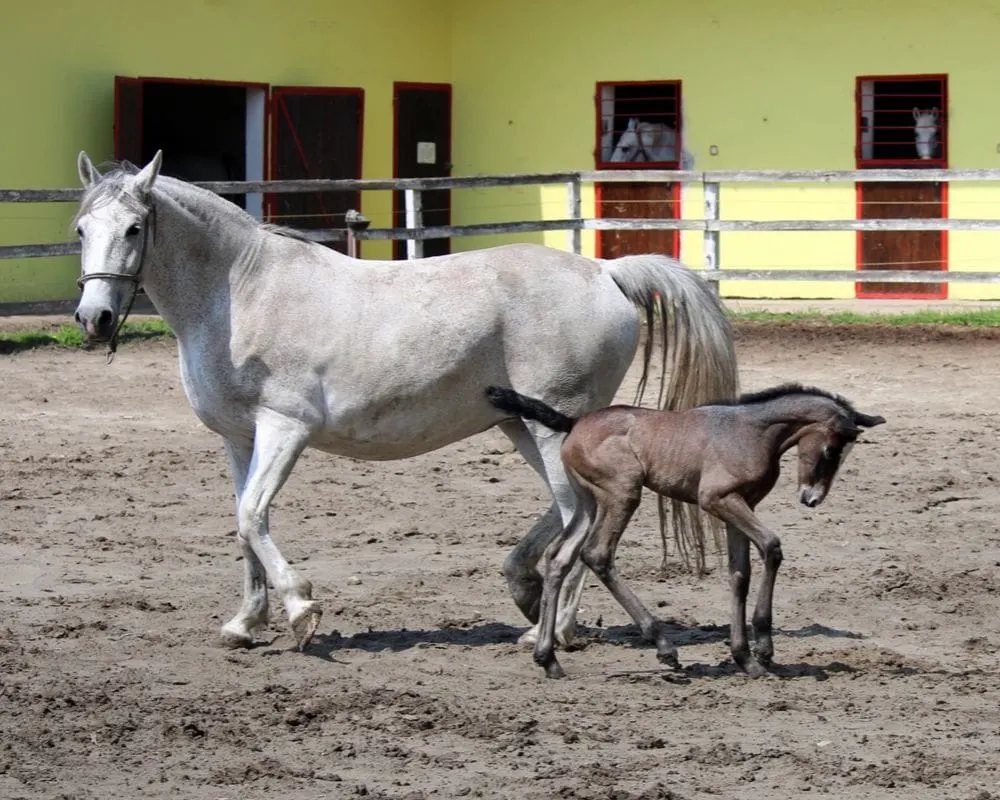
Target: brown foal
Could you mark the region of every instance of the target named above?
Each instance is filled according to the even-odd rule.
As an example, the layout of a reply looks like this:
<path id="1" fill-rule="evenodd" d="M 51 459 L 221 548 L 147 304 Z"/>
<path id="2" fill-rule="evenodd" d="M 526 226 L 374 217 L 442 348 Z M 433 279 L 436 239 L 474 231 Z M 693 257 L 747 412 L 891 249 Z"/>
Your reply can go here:
<path id="1" fill-rule="evenodd" d="M 540 626 L 533 657 L 551 679 L 565 676 L 555 656 L 554 637 L 556 603 L 561 585 L 579 554 L 638 625 L 645 639 L 655 643 L 658 660 L 678 668 L 677 650 L 667 636 L 665 625 L 654 617 L 618 575 L 615 566 L 615 549 L 647 486 L 662 496 L 698 505 L 726 525 L 730 588 L 732 593 L 730 646 L 734 662 L 752 677 L 763 675 L 773 656 L 772 601 L 776 575 L 782 560 L 781 540 L 756 517 L 754 510 L 776 484 L 782 454 L 797 445 L 799 501 L 810 508 L 822 503 L 842 462 L 863 429 L 885 423 L 885 418 L 857 412 L 844 398 L 817 388 L 788 384 L 743 396 L 737 401 L 702 406 L 684 411 L 662 411 L 619 404 L 573 419 L 540 402 L 507 388 L 489 387 L 487 397 L 496 408 L 568 434 L 560 451 L 578 502 L 572 521 L 549 546 L 540 565 L 544 579 Z M 745 620 L 751 569 L 749 545 L 752 541 L 763 559 L 764 573 L 752 619 L 755 642 L 751 652 Z"/>

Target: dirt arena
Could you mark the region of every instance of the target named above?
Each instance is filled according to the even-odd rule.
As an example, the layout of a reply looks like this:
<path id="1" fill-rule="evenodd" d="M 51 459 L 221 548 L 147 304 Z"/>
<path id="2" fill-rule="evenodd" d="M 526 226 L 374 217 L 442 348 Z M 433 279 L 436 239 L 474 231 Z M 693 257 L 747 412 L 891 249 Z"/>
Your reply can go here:
<path id="1" fill-rule="evenodd" d="M 738 341 L 744 387 L 755 390 L 790 378 L 844 393 L 862 410 L 889 418 L 856 446 L 827 503 L 812 511 L 796 505 L 791 477 L 785 477 L 760 511 L 782 537 L 786 559 L 777 581 L 775 674 L 754 682 L 735 671 L 727 657 L 728 591 L 723 569 L 700 581 L 675 569 L 662 576 L 653 502 L 648 498 L 620 548 L 622 571 L 649 605 L 672 620 L 685 672 L 665 673 L 606 591 L 591 579 L 582 601 L 583 647 L 560 656 L 570 679 L 547 682 L 515 640 L 525 628 L 500 574 L 503 557 L 548 503 L 541 485 L 504 438 L 493 432 L 415 460 L 374 464 L 307 453 L 276 502 L 271 527 L 284 552 L 312 581 L 326 612 L 310 651 L 297 654 L 280 615 L 253 650 L 232 652 L 217 646 L 217 629 L 238 607 L 242 586 L 229 479 L 220 440 L 200 426 L 183 399 L 172 342 L 127 343 L 109 368 L 102 352 L 34 351 L 4 356 L 0 439 L 0 798 L 60 799 L 457 798 L 620 800 L 834 797 L 981 800 L 1000 797 L 1000 455 L 1000 338 L 983 334 L 742 326 Z"/>

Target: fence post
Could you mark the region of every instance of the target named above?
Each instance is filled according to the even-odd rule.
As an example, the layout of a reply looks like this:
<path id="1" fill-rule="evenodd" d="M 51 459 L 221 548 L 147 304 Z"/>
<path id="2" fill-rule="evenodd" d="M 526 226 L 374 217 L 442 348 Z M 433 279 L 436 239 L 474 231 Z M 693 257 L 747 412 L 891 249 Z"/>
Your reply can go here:
<path id="1" fill-rule="evenodd" d="M 349 209 L 345 215 L 345 222 L 347 229 L 347 253 L 350 258 L 358 258 L 358 242 L 356 234 L 367 229 L 370 225 L 370 221 L 354 209 Z"/>
<path id="2" fill-rule="evenodd" d="M 719 270 L 720 258 L 720 231 L 706 229 L 704 233 L 704 270 Z M 720 217 L 720 184 L 716 182 L 708 182 L 703 179 L 704 203 L 704 220 L 709 221 L 718 221 Z M 712 277 L 711 284 L 716 294 L 720 292 L 720 282 Z"/>
<path id="3" fill-rule="evenodd" d="M 581 181 L 579 175 L 567 183 L 567 210 L 569 219 L 578 221 L 582 219 Z M 569 231 L 569 241 L 571 251 L 576 254 L 581 254 L 582 248 L 581 240 L 582 238 L 582 232 L 580 228 L 576 228 Z"/>
<path id="4" fill-rule="evenodd" d="M 414 229 L 423 227 L 422 210 L 422 193 L 418 190 L 407 188 L 404 192 L 405 200 L 405 222 L 407 228 Z M 407 239 L 407 259 L 423 258 L 423 240 Z"/>

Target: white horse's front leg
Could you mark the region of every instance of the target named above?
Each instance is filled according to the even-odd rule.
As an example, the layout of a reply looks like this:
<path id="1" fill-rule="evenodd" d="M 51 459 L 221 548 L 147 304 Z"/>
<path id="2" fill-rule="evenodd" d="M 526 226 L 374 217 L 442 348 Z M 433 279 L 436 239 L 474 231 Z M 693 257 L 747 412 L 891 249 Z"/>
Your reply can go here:
<path id="1" fill-rule="evenodd" d="M 269 504 L 285 482 L 309 438 L 309 429 L 301 422 L 263 409 L 258 417 L 250 469 L 238 505 L 238 531 L 265 568 L 267 577 L 282 600 L 300 650 L 305 649 L 315 632 L 322 614 L 320 605 L 311 598 L 312 585 L 289 565 L 270 536 L 268 525 Z"/>
<path id="2" fill-rule="evenodd" d="M 243 534 L 238 531 L 237 536 L 244 560 L 244 591 L 242 606 L 235 616 L 222 627 L 221 634 L 223 645 L 230 647 L 248 647 L 253 644 L 255 630 L 266 625 L 268 618 L 268 595 L 266 574 L 264 566 Z M 253 441 L 225 439 L 225 445 L 230 464 L 238 510 L 250 467 L 253 451 Z"/>
<path id="3" fill-rule="evenodd" d="M 573 643 L 577 627 L 577 618 L 580 600 L 585 586 L 586 568 L 582 561 L 577 560 L 573 565 L 569 574 L 562 583 L 559 594 L 554 632 L 555 641 L 565 648 Z M 523 646 L 534 646 L 538 640 L 540 623 L 536 623 L 519 637 L 519 644 Z"/>

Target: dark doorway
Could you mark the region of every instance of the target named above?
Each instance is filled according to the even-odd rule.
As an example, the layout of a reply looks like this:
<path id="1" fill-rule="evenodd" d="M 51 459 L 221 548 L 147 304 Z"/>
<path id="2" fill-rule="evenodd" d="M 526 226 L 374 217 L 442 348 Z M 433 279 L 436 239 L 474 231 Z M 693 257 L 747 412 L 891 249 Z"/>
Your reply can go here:
<path id="1" fill-rule="evenodd" d="M 307 179 L 360 179 L 362 160 L 363 89 L 355 88 L 275 87 L 272 93 L 272 180 Z M 284 193 L 269 198 L 269 210 L 272 222 L 302 229 L 345 229 L 345 213 L 352 208 L 361 212 L 361 192 L 355 191 Z M 346 253 L 346 242 L 330 242 L 332 248 Z"/>
<path id="2" fill-rule="evenodd" d="M 449 177 L 451 172 L 451 86 L 446 84 L 427 84 L 395 83 L 394 89 L 395 164 L 394 177 L 401 178 Z M 449 225 L 451 221 L 450 190 L 436 190 L 422 192 L 423 227 Z M 450 254 L 450 238 L 423 240 L 423 252 L 425 257 Z M 394 227 L 405 227 L 405 193 L 397 190 L 394 194 Z M 394 258 L 406 259 L 406 241 L 396 241 L 394 245 Z"/>
<path id="3" fill-rule="evenodd" d="M 261 85 L 157 78 L 130 78 L 116 77 L 115 158 L 143 165 L 159 150 L 163 151 L 163 174 L 193 182 L 259 180 L 263 178 L 264 156 L 264 119 L 266 87 Z M 260 216 L 260 196 L 230 195 L 226 199 Z"/>

